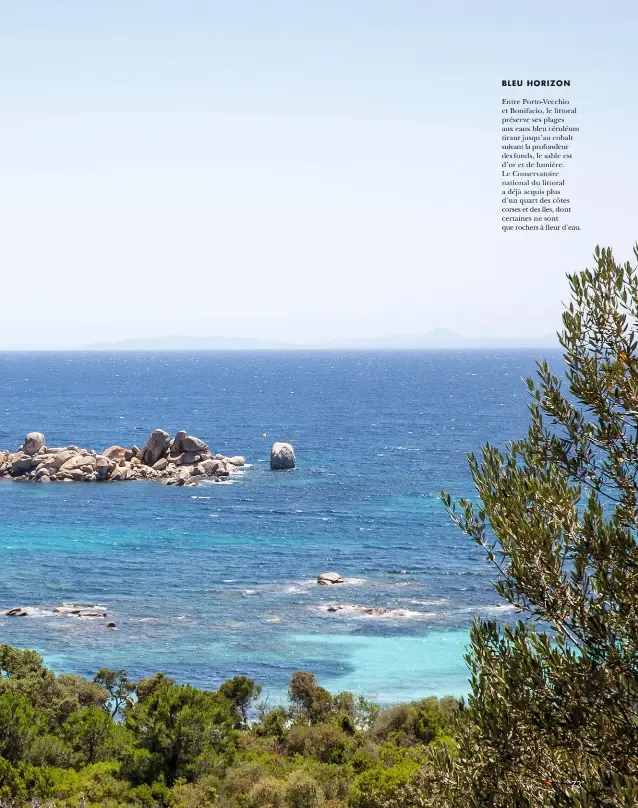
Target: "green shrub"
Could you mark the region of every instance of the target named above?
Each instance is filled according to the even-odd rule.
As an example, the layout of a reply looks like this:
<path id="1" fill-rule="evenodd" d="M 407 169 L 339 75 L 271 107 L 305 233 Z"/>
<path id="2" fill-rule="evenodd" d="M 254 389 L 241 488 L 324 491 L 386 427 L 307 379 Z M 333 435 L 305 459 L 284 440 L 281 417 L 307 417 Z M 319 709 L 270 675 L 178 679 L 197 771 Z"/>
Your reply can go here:
<path id="1" fill-rule="evenodd" d="M 249 808 L 281 808 L 284 804 L 284 784 L 279 780 L 271 776 L 267 776 L 256 783 L 250 790 L 248 797 L 248 802 Z"/>
<path id="2" fill-rule="evenodd" d="M 31 798 L 44 798 L 50 796 L 52 789 L 52 773 L 47 767 L 35 767 L 29 764 L 19 763 L 13 765 L 7 760 L 0 758 L 0 799 L 20 804 Z"/>
<path id="3" fill-rule="evenodd" d="M 229 770 L 224 780 L 223 786 L 224 794 L 229 797 L 234 798 L 240 795 L 247 795 L 256 783 L 268 776 L 269 772 L 265 765 L 260 761 L 242 761 Z"/>
<path id="4" fill-rule="evenodd" d="M 47 724 L 46 719 L 42 712 L 34 708 L 26 696 L 12 693 L 0 696 L 0 755 L 12 763 L 30 760 L 32 747 L 36 738 L 47 731 Z"/>
<path id="5" fill-rule="evenodd" d="M 419 770 L 419 765 L 412 761 L 404 761 L 394 766 L 388 767 L 378 766 L 368 769 L 357 777 L 348 796 L 348 805 L 352 808 L 384 808 L 394 800 L 399 800 L 394 804 L 401 806 L 400 796 L 406 785 L 412 781 Z"/>
<path id="6" fill-rule="evenodd" d="M 268 711 L 264 711 L 259 722 L 252 727 L 252 732 L 259 737 L 268 737 L 276 739 L 277 742 L 283 743 L 286 737 L 290 720 L 287 709 L 280 706 Z"/>
<path id="7" fill-rule="evenodd" d="M 314 778 L 304 771 L 293 771 L 287 779 L 285 790 L 285 805 L 289 808 L 317 808 L 324 802 L 324 795 L 322 790 Z"/>
<path id="8" fill-rule="evenodd" d="M 217 803 L 219 791 L 217 778 L 212 777 L 206 777 L 195 783 L 188 783 L 181 780 L 176 783 L 172 790 L 169 804 L 171 808 L 208 808 L 212 805 Z"/>
<path id="9" fill-rule="evenodd" d="M 419 743 L 428 744 L 450 731 L 459 708 L 459 701 L 449 697 L 442 701 L 434 697 L 424 699 L 386 709 L 380 712 L 372 728 L 372 735 L 379 741 L 392 740 L 398 744 L 411 745 Z"/>

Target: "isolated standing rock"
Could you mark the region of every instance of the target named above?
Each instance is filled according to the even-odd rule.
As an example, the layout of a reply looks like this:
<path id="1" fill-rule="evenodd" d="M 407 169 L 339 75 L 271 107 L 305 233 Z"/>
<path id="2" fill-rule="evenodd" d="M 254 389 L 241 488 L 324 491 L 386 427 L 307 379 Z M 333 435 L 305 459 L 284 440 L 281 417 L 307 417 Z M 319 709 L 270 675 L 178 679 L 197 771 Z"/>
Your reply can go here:
<path id="1" fill-rule="evenodd" d="M 270 459 L 270 466 L 272 470 L 283 470 L 295 468 L 296 462 L 295 453 L 293 447 L 290 443 L 277 442 L 272 445 Z"/>
<path id="2" fill-rule="evenodd" d="M 23 447 L 24 453 L 28 455 L 33 456 L 45 446 L 45 435 L 39 432 L 31 432 L 26 435 Z"/>
<path id="3" fill-rule="evenodd" d="M 153 466 L 161 457 L 165 456 L 171 443 L 171 439 L 168 433 L 161 429 L 157 429 L 152 432 L 147 441 L 143 456 L 143 462 L 149 466 Z"/>

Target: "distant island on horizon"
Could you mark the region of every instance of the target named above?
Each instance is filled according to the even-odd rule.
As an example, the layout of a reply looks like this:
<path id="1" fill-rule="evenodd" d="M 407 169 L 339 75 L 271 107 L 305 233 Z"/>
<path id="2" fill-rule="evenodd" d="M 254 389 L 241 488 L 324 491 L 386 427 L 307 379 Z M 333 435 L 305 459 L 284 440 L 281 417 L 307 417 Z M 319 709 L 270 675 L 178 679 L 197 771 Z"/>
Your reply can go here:
<path id="1" fill-rule="evenodd" d="M 497 338 L 493 337 L 468 337 L 448 329 L 439 328 L 422 335 L 399 335 L 385 337 L 337 340 L 322 342 L 295 343 L 255 338 L 226 337 L 222 336 L 201 337 L 170 335 L 157 337 L 129 338 L 117 341 L 93 343 L 84 346 L 79 350 L 94 351 L 147 351 L 250 350 L 433 350 L 519 348 L 560 348 L 555 334 L 532 337 Z"/>

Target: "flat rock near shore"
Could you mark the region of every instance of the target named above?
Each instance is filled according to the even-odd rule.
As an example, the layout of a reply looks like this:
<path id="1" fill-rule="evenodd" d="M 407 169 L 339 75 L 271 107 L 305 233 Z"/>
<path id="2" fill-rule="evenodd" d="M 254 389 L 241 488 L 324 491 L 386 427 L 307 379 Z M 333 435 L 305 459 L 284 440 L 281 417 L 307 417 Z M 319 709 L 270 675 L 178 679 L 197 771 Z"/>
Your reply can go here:
<path id="1" fill-rule="evenodd" d="M 198 485 L 205 477 L 215 481 L 227 480 L 245 464 L 245 458 L 239 455 L 231 457 L 213 453 L 204 441 L 183 431 L 177 432 L 173 439 L 165 430 L 157 429 L 152 432 L 143 448 L 112 445 L 99 452 L 73 445 L 53 448 L 47 446 L 45 436 L 39 432 L 27 433 L 23 444 L 14 452 L 0 450 L 0 476 L 22 481 L 32 481 L 41 483 L 62 482 L 105 482 L 151 480 L 170 485 Z"/>

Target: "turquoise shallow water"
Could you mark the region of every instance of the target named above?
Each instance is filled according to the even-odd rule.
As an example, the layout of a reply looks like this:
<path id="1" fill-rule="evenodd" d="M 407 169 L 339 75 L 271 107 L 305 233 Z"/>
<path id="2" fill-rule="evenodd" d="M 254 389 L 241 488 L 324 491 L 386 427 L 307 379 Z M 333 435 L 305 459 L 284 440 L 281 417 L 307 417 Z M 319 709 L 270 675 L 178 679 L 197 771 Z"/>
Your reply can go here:
<path id="1" fill-rule="evenodd" d="M 205 439 L 215 451 L 246 454 L 251 466 L 232 484 L 179 488 L 148 483 L 39 486 L 0 481 L 0 607 L 28 606 L 29 618 L 0 618 L 2 641 L 38 649 L 55 669 L 91 674 L 102 665 L 125 667 L 133 677 L 161 670 L 201 686 L 214 686 L 238 672 L 254 677 L 277 699 L 294 669 L 310 669 L 331 690 L 350 689 L 389 702 L 430 694 L 468 692 L 463 652 L 473 614 L 507 617 L 491 587 L 490 573 L 478 549 L 450 523 L 437 497 L 443 487 L 458 495 L 472 494 L 464 454 L 488 440 L 500 444 L 523 433 L 527 422 L 525 390 L 520 378 L 533 371 L 536 354 L 525 352 L 479 353 L 283 354 L 13 354 L 0 356 L 1 412 L 0 447 L 16 448 L 27 430 L 42 430 L 52 445 L 76 444 L 99 449 L 114 443 L 142 445 L 152 428 L 182 429 Z M 105 630 L 103 622 L 52 615 L 52 607 L 65 601 L 103 604 L 118 631 Z M 290 473 L 271 473 L 266 460 L 273 440 L 291 440 L 297 448 L 298 468 Z M 318 587 L 316 574 L 335 568 L 350 580 L 341 587 Z M 381 616 L 361 614 L 362 606 L 389 610 Z M 326 611 L 330 603 L 343 607 L 337 612 Z"/>

